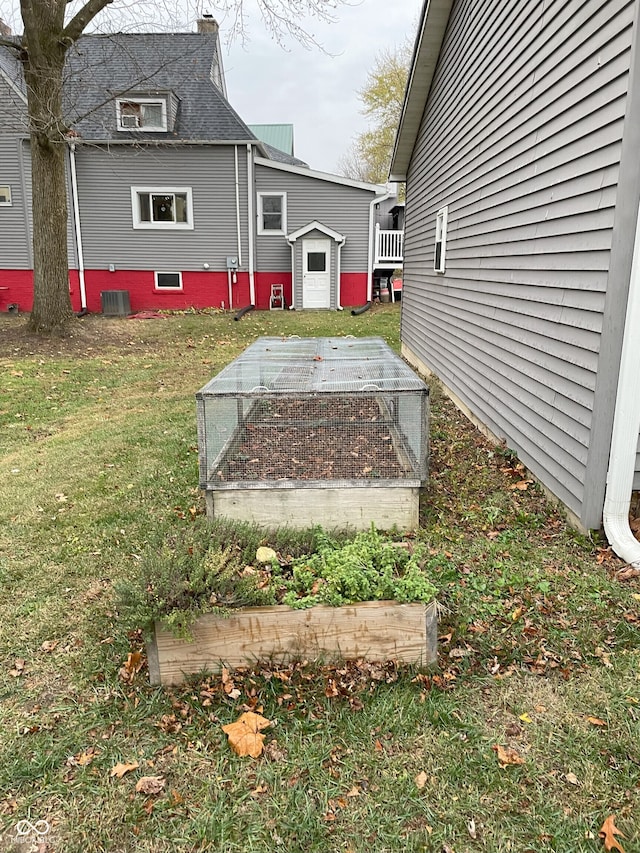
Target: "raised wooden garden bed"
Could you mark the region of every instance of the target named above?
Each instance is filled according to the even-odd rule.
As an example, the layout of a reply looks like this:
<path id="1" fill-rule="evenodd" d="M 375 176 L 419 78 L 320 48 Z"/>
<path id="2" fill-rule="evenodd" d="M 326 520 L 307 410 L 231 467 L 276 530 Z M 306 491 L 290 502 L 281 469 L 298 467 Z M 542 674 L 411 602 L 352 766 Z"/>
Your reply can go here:
<path id="1" fill-rule="evenodd" d="M 373 523 L 380 528 L 417 528 L 420 489 L 426 484 L 428 452 L 428 388 L 381 339 L 322 338 L 296 339 L 260 338 L 197 393 L 200 485 L 205 494 L 207 517 L 222 516 L 269 526 L 307 527 L 314 525 L 367 529 Z"/>
<path id="2" fill-rule="evenodd" d="M 281 605 L 243 609 L 224 617 L 208 614 L 199 618 L 193 627 L 193 642 L 178 639 L 157 625 L 154 638 L 147 646 L 151 684 L 173 685 L 183 682 L 186 676 L 206 671 L 217 671 L 224 665 L 232 667 L 250 664 L 259 660 L 272 660 L 284 662 L 301 658 L 309 660 L 364 659 L 375 661 L 391 660 L 427 666 L 435 664 L 437 653 L 437 608 L 435 602 L 428 604 L 401 604 L 391 601 L 373 601 L 338 607 L 318 606 L 306 609 L 294 609 Z"/>

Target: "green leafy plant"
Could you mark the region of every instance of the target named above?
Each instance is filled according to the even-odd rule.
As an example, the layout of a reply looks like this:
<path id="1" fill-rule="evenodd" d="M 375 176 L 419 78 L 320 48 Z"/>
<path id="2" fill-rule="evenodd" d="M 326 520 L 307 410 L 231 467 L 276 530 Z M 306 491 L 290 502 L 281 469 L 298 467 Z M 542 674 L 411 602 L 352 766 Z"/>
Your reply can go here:
<path id="1" fill-rule="evenodd" d="M 222 546 L 219 527 L 200 520 L 188 526 L 151 542 L 141 557 L 139 576 L 117 586 L 121 613 L 129 627 L 149 630 L 157 619 L 178 637 L 189 637 L 193 623 L 198 616 L 208 612 L 227 614 L 234 608 L 282 603 L 299 609 L 319 604 L 339 605 L 369 600 L 396 600 L 402 602 L 430 602 L 437 590 L 428 576 L 432 560 L 425 546 L 418 544 L 410 549 L 408 543 L 395 541 L 372 528 L 345 542 L 344 535 L 330 536 L 320 528 L 296 534 L 272 534 L 272 544 L 289 546 L 288 550 L 298 551 L 298 556 L 287 555 L 266 565 L 255 564 L 255 544 L 263 544 L 252 526 L 225 523 L 226 545 Z M 247 561 L 248 542 L 253 548 L 251 565 Z M 306 545 L 308 553 L 299 554 L 300 545 Z"/>
<path id="2" fill-rule="evenodd" d="M 320 604 L 339 605 L 362 601 L 391 599 L 403 602 L 430 602 L 435 596 L 437 590 L 429 578 L 427 551 L 423 546 L 417 546 L 412 554 L 400 543 L 395 542 L 377 532 L 373 526 L 370 530 L 358 534 L 352 541 L 341 545 L 321 531 L 318 536 L 317 553 L 294 560 L 291 580 L 286 583 L 286 590 L 282 602 L 297 609 Z"/>

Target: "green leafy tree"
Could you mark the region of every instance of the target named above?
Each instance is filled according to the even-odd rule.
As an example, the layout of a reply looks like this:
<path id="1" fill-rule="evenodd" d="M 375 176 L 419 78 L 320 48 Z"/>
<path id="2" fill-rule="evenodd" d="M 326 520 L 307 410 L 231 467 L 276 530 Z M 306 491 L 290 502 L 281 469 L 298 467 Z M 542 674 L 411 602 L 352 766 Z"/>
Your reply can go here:
<path id="1" fill-rule="evenodd" d="M 32 191 L 34 298 L 29 324 L 33 331 L 46 334 L 67 332 L 73 316 L 68 283 L 67 232 L 67 189 L 65 165 L 65 150 L 74 130 L 65 121 L 62 96 L 66 55 L 88 26 L 109 6 L 117 29 L 122 29 L 122 21 L 134 26 L 143 22 L 148 27 L 152 22 L 150 14 L 165 23 L 170 14 L 164 6 L 148 1 L 129 3 L 125 0 L 19 0 L 15 7 L 8 1 L 0 3 L 0 18 L 22 25 L 22 35 L 14 38 L 8 35 L 6 26 L 0 27 L 0 47 L 12 51 L 22 64 L 26 84 L 28 125 L 32 165 Z M 318 44 L 299 22 L 307 17 L 333 21 L 332 13 L 343 0 L 258 0 L 258 6 L 265 27 L 278 42 L 290 35 L 309 47 Z M 245 25 L 244 0 L 219 0 L 214 6 L 224 13 L 234 13 L 233 33 L 242 35 Z"/>
<path id="2" fill-rule="evenodd" d="M 370 127 L 358 135 L 339 163 L 340 172 L 349 178 L 383 184 L 387 181 L 395 136 L 401 113 L 411 55 L 411 48 L 408 40 L 401 47 L 386 50 L 377 58 L 364 86 L 357 94 L 363 105 L 362 111 L 370 120 Z"/>

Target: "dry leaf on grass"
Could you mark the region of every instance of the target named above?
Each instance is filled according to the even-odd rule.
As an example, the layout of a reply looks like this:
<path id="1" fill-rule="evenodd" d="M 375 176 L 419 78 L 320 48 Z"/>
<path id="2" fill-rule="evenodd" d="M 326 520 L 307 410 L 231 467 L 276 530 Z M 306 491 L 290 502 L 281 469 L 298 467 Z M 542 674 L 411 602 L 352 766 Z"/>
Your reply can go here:
<path id="1" fill-rule="evenodd" d="M 157 776 L 146 776 L 140 778 L 137 783 L 135 789 L 137 793 L 142 793 L 146 795 L 158 794 L 164 789 L 166 782 L 164 778 Z"/>
<path id="2" fill-rule="evenodd" d="M 19 677 L 23 675 L 26 663 L 25 659 L 19 658 L 15 658 L 13 668 L 9 671 L 9 675 L 13 677 Z"/>
<path id="3" fill-rule="evenodd" d="M 254 712 L 245 712 L 234 723 L 223 726 L 223 731 L 227 734 L 230 745 L 234 752 L 240 756 L 250 756 L 256 758 L 260 756 L 264 747 L 264 736 L 261 731 L 271 725 L 271 721 Z"/>
<path id="4" fill-rule="evenodd" d="M 508 765 L 520 765 L 524 764 L 524 759 L 517 751 L 510 747 L 504 747 L 501 745 L 495 745 L 491 747 L 496 753 L 501 767 L 505 767 Z"/>
<path id="5" fill-rule="evenodd" d="M 574 773 L 570 772 L 566 774 L 565 775 L 565 780 L 570 784 L 575 786 L 579 785 L 579 781 L 577 777 Z"/>
<path id="6" fill-rule="evenodd" d="M 616 578 L 621 581 L 631 580 L 640 577 L 640 569 L 632 567 L 628 567 L 618 571 L 616 574 Z"/>
<path id="7" fill-rule="evenodd" d="M 425 771 L 421 771 L 415 778 L 415 784 L 419 789 L 423 789 L 428 779 L 428 777 Z"/>
<path id="8" fill-rule="evenodd" d="M 119 670 L 120 679 L 126 682 L 132 682 L 136 674 L 139 672 L 143 665 L 143 657 L 141 652 L 132 652 L 128 654 L 127 660 Z"/>
<path id="9" fill-rule="evenodd" d="M 67 759 L 67 765 L 84 766 L 88 766 L 99 753 L 97 749 L 93 748 L 89 748 L 88 750 L 81 752 L 74 756 Z"/>
<path id="10" fill-rule="evenodd" d="M 138 768 L 140 764 L 136 761 L 129 763 L 125 763 L 119 762 L 111 769 L 110 776 L 112 778 L 116 778 L 121 779 L 125 774 Z"/>
<path id="11" fill-rule="evenodd" d="M 590 724 L 595 726 L 602 727 L 606 726 L 606 722 L 603 720 L 599 718 L 593 716 L 589 716 L 588 715 L 587 720 Z"/>
<path id="12" fill-rule="evenodd" d="M 614 849 L 619 851 L 619 853 L 625 853 L 623 848 L 616 839 L 614 835 L 618 835 L 621 837 L 626 837 L 617 828 L 615 825 L 615 816 L 610 814 L 604 822 L 599 832 L 599 836 L 603 840 L 606 851 L 610 851 Z"/>

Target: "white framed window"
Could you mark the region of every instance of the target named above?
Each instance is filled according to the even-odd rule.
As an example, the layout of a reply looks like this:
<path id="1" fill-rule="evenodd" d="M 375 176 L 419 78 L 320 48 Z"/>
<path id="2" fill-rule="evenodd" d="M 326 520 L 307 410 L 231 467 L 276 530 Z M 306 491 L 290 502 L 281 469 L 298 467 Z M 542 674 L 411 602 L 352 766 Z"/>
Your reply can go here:
<path id="1" fill-rule="evenodd" d="M 283 235 L 286 233 L 286 193 L 258 193 L 258 233 L 262 234 Z"/>
<path id="2" fill-rule="evenodd" d="M 438 211 L 436 217 L 435 252 L 434 253 L 434 271 L 438 273 L 445 273 L 447 227 L 448 213 L 448 205 Z"/>
<path id="3" fill-rule="evenodd" d="M 182 282 L 182 272 L 168 272 L 154 271 L 155 289 L 160 291 L 173 290 L 177 290 L 181 291 L 183 289 Z"/>
<path id="4" fill-rule="evenodd" d="M 192 230 L 194 226 L 193 219 L 192 191 L 190 187 L 131 187 L 133 227 L 143 229 L 165 229 Z"/>
<path id="5" fill-rule="evenodd" d="M 116 100 L 117 125 L 118 131 L 129 131 L 134 130 L 152 132 L 167 131 L 167 105 L 165 99 L 137 98 Z"/>
<path id="6" fill-rule="evenodd" d="M 6 185 L 0 185 L 0 206 L 12 206 L 11 194 L 11 190 L 10 186 Z"/>

